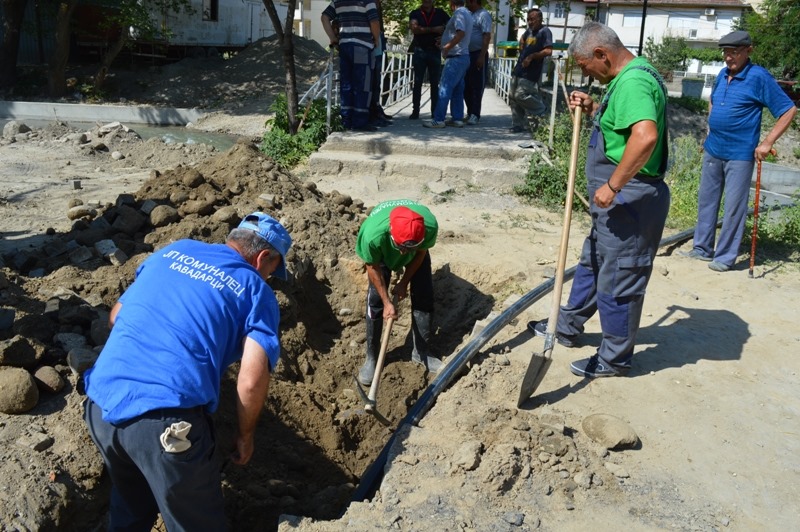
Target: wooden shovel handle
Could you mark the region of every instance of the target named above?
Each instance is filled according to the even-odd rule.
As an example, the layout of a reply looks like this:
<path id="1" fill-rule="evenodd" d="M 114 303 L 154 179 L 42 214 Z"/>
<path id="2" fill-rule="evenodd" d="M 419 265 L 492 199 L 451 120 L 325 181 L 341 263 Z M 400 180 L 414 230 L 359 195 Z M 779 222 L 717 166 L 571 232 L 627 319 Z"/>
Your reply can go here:
<path id="1" fill-rule="evenodd" d="M 374 403 L 376 399 L 381 375 L 385 360 L 390 333 L 394 322 L 394 318 L 388 318 L 384 326 L 381 339 L 381 345 L 375 370 L 368 397 L 369 400 Z"/>

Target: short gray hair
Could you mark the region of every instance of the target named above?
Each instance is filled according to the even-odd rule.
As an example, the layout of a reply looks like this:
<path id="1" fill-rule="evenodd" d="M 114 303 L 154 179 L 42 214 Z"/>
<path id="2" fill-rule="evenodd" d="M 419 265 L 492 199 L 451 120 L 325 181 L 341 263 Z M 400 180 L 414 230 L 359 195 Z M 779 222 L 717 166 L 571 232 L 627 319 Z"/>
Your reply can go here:
<path id="1" fill-rule="evenodd" d="M 268 242 L 254 231 L 248 229 L 234 228 L 227 237 L 227 241 L 231 241 L 236 243 L 244 259 L 249 262 L 262 251 L 269 251 L 270 258 L 278 256 L 279 252 Z"/>
<path id="2" fill-rule="evenodd" d="M 568 50 L 570 55 L 585 58 L 592 57 L 594 48 L 601 47 L 615 51 L 626 49 L 615 32 L 607 26 L 597 22 L 589 22 L 582 27 L 573 38 Z"/>

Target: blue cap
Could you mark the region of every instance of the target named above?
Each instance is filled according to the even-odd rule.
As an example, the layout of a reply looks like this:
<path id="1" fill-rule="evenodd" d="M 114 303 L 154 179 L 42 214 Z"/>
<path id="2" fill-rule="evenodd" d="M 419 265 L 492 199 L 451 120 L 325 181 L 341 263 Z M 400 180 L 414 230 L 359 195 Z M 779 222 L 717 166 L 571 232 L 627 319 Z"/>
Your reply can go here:
<path id="1" fill-rule="evenodd" d="M 291 246 L 292 242 L 291 237 L 284 227 L 276 220 L 267 214 L 260 212 L 255 212 L 244 217 L 238 228 L 252 230 L 274 247 L 281 254 L 281 263 L 272 275 L 285 280 L 289 279 L 285 263 L 285 256 Z"/>

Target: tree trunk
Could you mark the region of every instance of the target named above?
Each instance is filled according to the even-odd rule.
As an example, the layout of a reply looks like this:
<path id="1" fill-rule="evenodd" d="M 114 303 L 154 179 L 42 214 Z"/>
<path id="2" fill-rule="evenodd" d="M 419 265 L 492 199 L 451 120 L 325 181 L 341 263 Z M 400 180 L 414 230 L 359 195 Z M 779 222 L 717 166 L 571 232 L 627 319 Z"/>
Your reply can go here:
<path id="1" fill-rule="evenodd" d="M 103 56 L 101 61 L 101 65 L 94 79 L 94 83 L 95 89 L 99 89 L 103 87 L 107 78 L 108 73 L 113 62 L 120 52 L 121 52 L 128 40 L 128 33 L 123 29 L 120 34 Z"/>
<path id="2" fill-rule="evenodd" d="M 51 97 L 61 97 L 66 91 L 66 68 L 69 57 L 70 41 L 70 20 L 78 0 L 61 0 L 58 5 L 55 36 L 55 49 L 50 61 L 48 77 L 48 84 Z"/>
<path id="3" fill-rule="evenodd" d="M 16 81 L 16 74 L 17 58 L 19 50 L 20 32 L 27 2 L 27 0 L 2 0 L 2 4 L 5 17 L 3 23 L 3 37 L 2 48 L 0 51 L 0 88 L 12 88 Z"/>
<path id="4" fill-rule="evenodd" d="M 275 30 L 283 51 L 283 57 L 286 74 L 286 85 L 285 90 L 287 101 L 289 132 L 292 136 L 297 133 L 299 123 L 298 110 L 298 97 L 296 79 L 293 36 L 293 26 L 294 16 L 297 0 L 288 0 L 286 21 L 282 28 L 273 0 L 262 0 Z"/>

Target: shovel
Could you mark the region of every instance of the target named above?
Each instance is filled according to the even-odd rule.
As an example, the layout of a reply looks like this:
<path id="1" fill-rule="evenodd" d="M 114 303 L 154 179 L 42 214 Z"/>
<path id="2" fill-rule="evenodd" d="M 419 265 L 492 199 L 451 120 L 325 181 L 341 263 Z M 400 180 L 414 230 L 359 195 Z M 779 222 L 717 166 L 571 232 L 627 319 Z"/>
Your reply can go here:
<path id="1" fill-rule="evenodd" d="M 757 238 L 758 222 L 760 198 L 760 184 L 761 180 L 762 160 L 757 160 L 757 172 L 754 202 L 753 227 L 751 241 L 752 242 L 749 269 L 749 278 L 753 278 L 753 271 L 755 263 L 755 257 Z M 773 148 L 770 152 L 773 156 L 777 154 Z"/>
<path id="2" fill-rule="evenodd" d="M 573 197 L 577 168 L 582 110 L 581 106 L 576 106 L 573 116 L 573 129 L 565 209 L 559 254 L 555 275 L 552 304 L 545 335 L 543 352 L 533 354 L 523 379 L 517 404 L 518 409 L 533 394 L 543 379 L 552 362 L 552 352 L 555 341 L 555 332 L 561 301 L 567 250 L 571 220 Z"/>
<path id="3" fill-rule="evenodd" d="M 368 394 L 365 393 L 357 379 L 355 379 L 357 390 L 362 399 L 365 403 L 365 411 L 370 414 L 383 424 L 388 426 L 392 423 L 376 409 L 376 401 L 379 383 L 386 355 L 390 333 L 395 320 L 389 317 L 386 322 L 382 333 L 380 350 L 377 361 L 374 376 Z"/>

